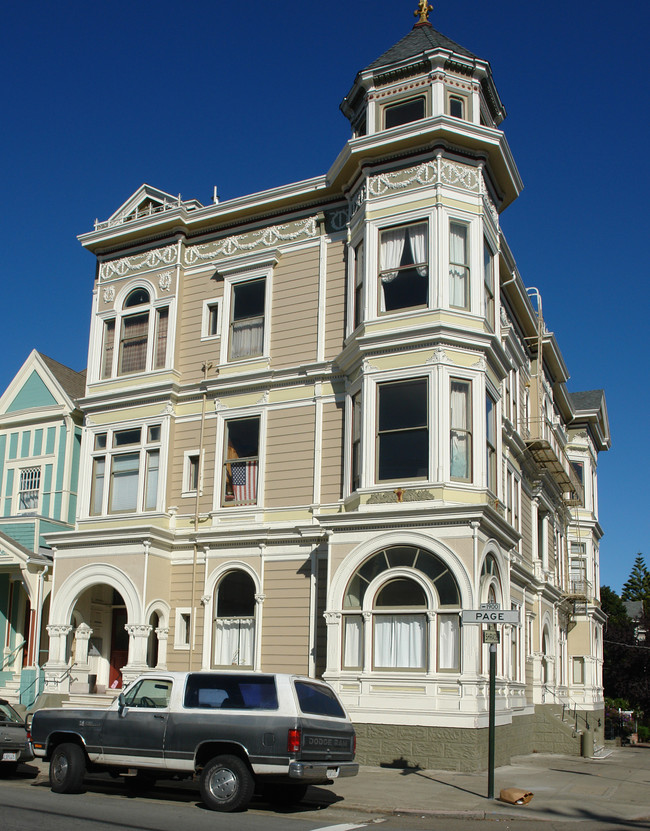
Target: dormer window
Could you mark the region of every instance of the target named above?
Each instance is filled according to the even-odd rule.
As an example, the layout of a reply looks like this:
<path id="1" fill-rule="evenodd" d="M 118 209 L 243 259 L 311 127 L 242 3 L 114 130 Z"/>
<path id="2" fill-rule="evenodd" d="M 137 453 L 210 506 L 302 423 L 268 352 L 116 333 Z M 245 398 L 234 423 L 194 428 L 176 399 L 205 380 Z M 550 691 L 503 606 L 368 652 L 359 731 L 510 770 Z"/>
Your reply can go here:
<path id="1" fill-rule="evenodd" d="M 425 118 L 425 96 L 418 97 L 401 101 L 398 103 L 386 106 L 384 110 L 384 128 L 387 129 L 419 120 Z"/>

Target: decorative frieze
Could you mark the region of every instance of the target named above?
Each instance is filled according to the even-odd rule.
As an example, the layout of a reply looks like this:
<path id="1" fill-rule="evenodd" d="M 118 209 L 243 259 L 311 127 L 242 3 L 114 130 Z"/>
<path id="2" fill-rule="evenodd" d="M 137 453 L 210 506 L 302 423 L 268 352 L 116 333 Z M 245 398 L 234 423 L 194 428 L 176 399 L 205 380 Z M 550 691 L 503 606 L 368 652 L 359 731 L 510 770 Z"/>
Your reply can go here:
<path id="1" fill-rule="evenodd" d="M 416 166 L 377 175 L 370 177 L 368 181 L 368 194 L 370 198 L 380 197 L 392 192 L 409 190 L 419 187 L 439 184 L 461 188 L 476 193 L 482 192 L 481 172 L 475 167 L 441 158 L 437 158 L 430 161 L 424 162 Z"/>
<path id="2" fill-rule="evenodd" d="M 176 258 L 176 245 L 171 245 L 154 249 L 145 253 L 103 262 L 99 266 L 99 281 L 105 281 L 143 270 L 150 270 L 163 265 L 172 265 Z"/>
<path id="3" fill-rule="evenodd" d="M 314 238 L 318 235 L 318 224 L 317 217 L 313 216 L 306 219 L 231 236 L 226 238 L 207 243 L 190 246 L 185 250 L 184 259 L 185 265 L 191 266 L 204 261 L 208 261 L 272 247 L 277 247 L 279 243 Z"/>

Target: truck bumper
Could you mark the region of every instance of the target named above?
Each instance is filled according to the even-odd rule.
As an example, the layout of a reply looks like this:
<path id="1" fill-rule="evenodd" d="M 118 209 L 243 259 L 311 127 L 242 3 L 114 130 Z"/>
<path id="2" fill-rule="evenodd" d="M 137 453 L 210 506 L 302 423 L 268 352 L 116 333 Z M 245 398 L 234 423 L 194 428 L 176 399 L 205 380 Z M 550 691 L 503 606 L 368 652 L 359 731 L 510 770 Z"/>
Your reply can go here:
<path id="1" fill-rule="evenodd" d="M 289 766 L 289 778 L 299 780 L 304 782 L 319 783 L 325 783 L 334 779 L 354 776 L 358 774 L 359 765 L 354 762 L 333 763 L 317 762 L 292 762 Z"/>

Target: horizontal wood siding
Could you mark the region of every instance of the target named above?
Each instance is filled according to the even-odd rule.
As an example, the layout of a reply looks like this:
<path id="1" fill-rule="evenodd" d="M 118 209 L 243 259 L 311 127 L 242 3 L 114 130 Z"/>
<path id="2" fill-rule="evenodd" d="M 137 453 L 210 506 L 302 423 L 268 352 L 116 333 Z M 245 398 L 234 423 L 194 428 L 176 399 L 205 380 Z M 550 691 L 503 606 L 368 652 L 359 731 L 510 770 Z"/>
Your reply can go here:
<path id="1" fill-rule="evenodd" d="M 302 364 L 315 361 L 317 356 L 318 293 L 320 256 L 319 246 L 294 252 L 284 252 L 273 274 L 273 294 L 271 304 L 271 355 L 272 367 L 277 368 Z"/>
<path id="2" fill-rule="evenodd" d="M 530 562 L 532 559 L 532 503 L 528 494 L 522 488 L 521 501 L 521 522 L 522 544 L 522 553 L 525 559 Z"/>
<path id="3" fill-rule="evenodd" d="M 191 607 L 192 601 L 192 567 L 191 562 L 173 566 L 170 597 L 171 610 L 170 614 L 167 656 L 167 666 L 170 671 L 187 670 L 189 665 L 189 650 L 175 649 L 176 625 L 176 610 L 180 608 L 187 609 Z M 195 632 L 194 647 L 192 655 L 192 669 L 200 669 L 202 662 L 202 658 L 204 634 L 204 625 L 210 626 L 210 621 L 204 621 L 204 608 L 199 601 L 203 593 L 204 575 L 204 565 L 199 563 L 196 569 L 194 587 L 195 612 L 197 616 Z M 190 550 L 187 556 L 191 556 Z"/>
<path id="4" fill-rule="evenodd" d="M 326 300 L 325 349 L 325 360 L 333 360 L 341 351 L 345 334 L 346 284 L 346 261 L 345 244 L 340 241 L 327 245 L 327 277 Z"/>
<path id="5" fill-rule="evenodd" d="M 195 501 L 193 497 L 180 497 L 187 484 L 183 479 L 185 452 L 199 450 L 201 427 L 200 418 L 195 420 L 176 422 L 173 429 L 173 437 L 170 443 L 168 490 L 166 505 L 174 505 L 178 507 L 181 514 L 194 513 Z M 203 491 L 199 507 L 201 514 L 210 511 L 213 505 L 213 496 L 215 468 L 216 424 L 214 417 L 207 416 L 205 420 L 203 443 L 204 450 Z M 213 403 L 208 401 L 206 407 L 214 409 Z"/>
<path id="6" fill-rule="evenodd" d="M 282 562 L 265 562 L 264 593 L 266 597 L 263 607 L 262 666 L 263 671 L 287 672 L 307 674 L 309 667 L 309 654 L 310 564 L 308 560 L 303 561 L 294 560 Z"/>
<path id="7" fill-rule="evenodd" d="M 219 359 L 220 339 L 201 341 L 201 335 L 203 304 L 205 300 L 223 298 L 223 279 L 214 279 L 214 272 L 204 272 L 200 274 L 182 277 L 176 334 L 176 355 L 175 366 L 183 375 L 184 383 L 196 382 L 203 377 L 202 364 L 207 361 L 217 365 Z M 222 331 L 226 325 L 222 319 Z"/>
<path id="8" fill-rule="evenodd" d="M 321 481 L 321 502 L 326 503 L 335 502 L 342 498 L 343 476 L 343 449 L 344 427 L 344 402 L 334 402 L 323 405 Z"/>
<path id="9" fill-rule="evenodd" d="M 315 409 L 312 405 L 298 408 L 288 408 L 269 412 L 267 427 L 265 486 L 264 504 L 268 507 L 274 507 L 311 504 L 313 500 Z"/>

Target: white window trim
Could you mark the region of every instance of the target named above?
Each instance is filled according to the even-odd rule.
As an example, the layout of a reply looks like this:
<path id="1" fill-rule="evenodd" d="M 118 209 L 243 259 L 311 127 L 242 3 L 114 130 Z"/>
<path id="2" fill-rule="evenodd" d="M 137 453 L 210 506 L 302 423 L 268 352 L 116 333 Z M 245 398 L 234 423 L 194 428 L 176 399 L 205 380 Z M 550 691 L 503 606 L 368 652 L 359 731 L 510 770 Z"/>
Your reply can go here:
<path id="1" fill-rule="evenodd" d="M 174 648 L 178 650 L 189 651 L 191 643 L 193 643 L 193 617 L 191 607 L 180 607 L 175 609 L 175 625 Z M 189 622 L 190 632 L 187 631 L 187 627 L 183 619 L 183 615 L 189 615 Z M 181 638 L 182 634 L 186 635 L 186 641 Z"/>
<path id="2" fill-rule="evenodd" d="M 262 362 L 266 364 L 270 356 L 272 279 L 274 266 L 279 261 L 277 257 L 266 256 L 264 261 L 270 264 L 256 268 L 242 264 L 233 264 L 230 271 L 222 267 L 219 273 L 223 276 L 224 286 L 223 306 L 221 310 L 221 318 L 222 330 L 228 326 L 228 330 L 221 339 L 221 344 L 219 360 L 221 364 L 229 364 L 233 366 L 240 364 L 248 364 L 252 362 Z M 264 333 L 262 354 L 233 360 L 229 360 L 230 342 L 230 328 L 233 299 L 233 287 L 240 283 L 251 281 L 265 279 Z"/>
<path id="3" fill-rule="evenodd" d="M 190 450 L 184 452 L 182 480 L 182 487 L 181 498 L 196 497 L 197 493 L 196 489 L 192 489 L 188 487 L 189 483 L 190 467 L 192 458 L 202 456 L 203 462 L 206 454 L 201 454 L 198 448 Z M 203 491 L 202 472 L 202 468 L 199 471 L 199 494 L 202 495 Z M 200 469 L 204 466 L 200 464 Z"/>
<path id="4" fill-rule="evenodd" d="M 216 425 L 217 439 L 215 449 L 215 464 L 213 488 L 213 499 L 212 512 L 216 513 L 237 511 L 238 512 L 259 512 L 264 504 L 264 492 L 266 449 L 267 419 L 267 408 L 254 407 L 235 411 L 228 411 L 227 417 L 218 412 Z M 238 420 L 259 417 L 258 471 L 257 492 L 257 499 L 255 504 L 248 504 L 221 506 L 223 479 L 226 426 L 226 422 L 232 420 Z"/>
<path id="5" fill-rule="evenodd" d="M 214 298 L 203 301 L 202 315 L 201 338 L 202 342 L 206 340 L 211 341 L 219 339 L 222 333 L 222 307 L 223 303 L 221 298 Z M 216 307 L 217 330 L 215 334 L 210 334 L 209 330 L 210 326 L 211 310 Z"/>

